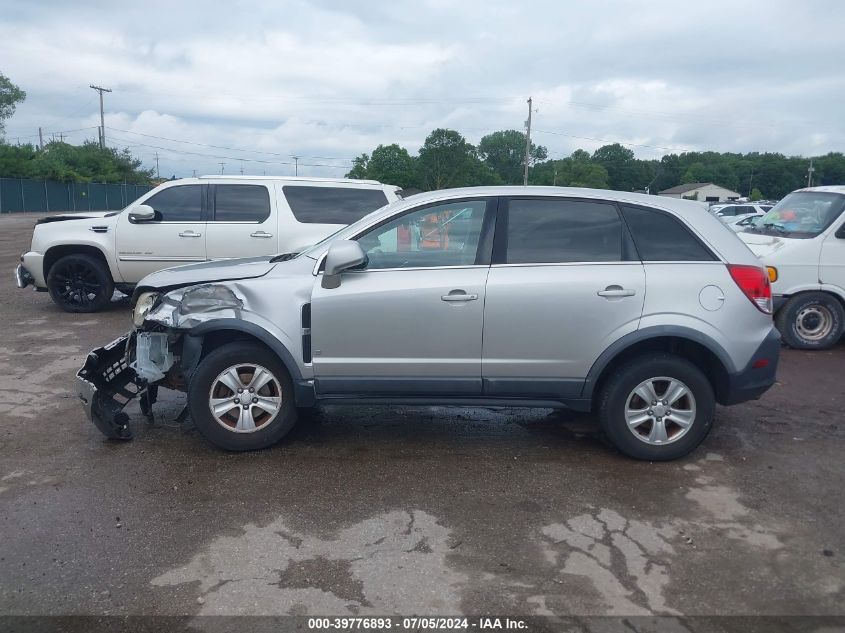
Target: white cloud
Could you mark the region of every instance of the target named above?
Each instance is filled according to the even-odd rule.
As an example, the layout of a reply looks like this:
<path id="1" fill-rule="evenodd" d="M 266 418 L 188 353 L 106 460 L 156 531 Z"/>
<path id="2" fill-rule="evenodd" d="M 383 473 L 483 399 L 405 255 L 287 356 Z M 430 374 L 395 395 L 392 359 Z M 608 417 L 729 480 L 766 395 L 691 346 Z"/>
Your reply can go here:
<path id="1" fill-rule="evenodd" d="M 247 173 L 291 173 L 290 154 L 302 156 L 300 174 L 343 175 L 352 157 L 381 143 L 399 142 L 415 152 L 433 127 L 453 126 L 475 142 L 488 131 L 520 127 L 526 115 L 525 98 L 534 95 L 536 140 L 557 155 L 599 147 L 607 138 L 633 144 L 638 156 L 659 156 L 670 148 L 813 153 L 843 150 L 845 127 L 838 109 L 845 95 L 838 41 L 845 19 L 838 3 L 820 0 L 799 4 L 785 0 L 684 4 L 647 0 L 636 3 L 602 0 L 588 4 L 488 0 L 364 3 L 298 0 L 289 2 L 165 3 L 20 4 L 6 8 L 0 30 L 0 70 L 30 93 L 6 128 L 8 138 L 35 141 L 38 125 L 50 133 L 89 128 L 66 133 L 72 142 L 96 137 L 97 100 L 89 82 L 113 87 L 106 100 L 108 137 L 117 145 L 128 146 L 151 166 L 158 151 L 163 175 L 219 171 L 220 160 L 236 172 L 242 164 Z"/>

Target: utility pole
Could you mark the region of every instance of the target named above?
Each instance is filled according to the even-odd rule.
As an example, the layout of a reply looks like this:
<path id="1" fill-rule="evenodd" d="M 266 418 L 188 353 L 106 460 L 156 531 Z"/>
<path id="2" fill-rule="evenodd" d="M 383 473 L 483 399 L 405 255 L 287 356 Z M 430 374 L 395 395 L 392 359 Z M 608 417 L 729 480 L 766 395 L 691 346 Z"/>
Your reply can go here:
<path id="1" fill-rule="evenodd" d="M 39 145 L 41 150 L 45 149 L 44 148 L 44 146 L 42 128 L 39 126 L 38 130 L 39 136 Z"/>
<path id="2" fill-rule="evenodd" d="M 528 107 L 528 118 L 525 125 L 527 130 L 526 137 L 525 159 L 524 168 L 524 186 L 528 185 L 529 164 L 530 158 L 530 148 L 531 144 L 530 137 L 531 133 L 532 111 L 532 99 L 530 96 L 527 101 Z"/>
<path id="3" fill-rule="evenodd" d="M 815 170 L 813 166 L 813 160 L 811 157 L 810 161 L 810 165 L 808 169 L 808 172 L 807 187 L 811 187 L 812 185 L 813 174 Z"/>
<path id="4" fill-rule="evenodd" d="M 222 176 L 224 172 L 224 168 L 226 163 L 224 162 L 219 162 L 221 163 L 217 163 L 221 166 L 221 170 L 220 173 Z"/>
<path id="5" fill-rule="evenodd" d="M 160 179 L 159 162 L 159 157 L 158 152 L 155 153 L 156 171 L 157 179 Z"/>
<path id="6" fill-rule="evenodd" d="M 293 160 L 294 158 L 295 164 L 295 176 L 298 176 L 298 164 L 299 156 L 292 155 Z"/>
<path id="7" fill-rule="evenodd" d="M 244 174 L 244 170 L 243 165 L 241 165 L 240 170 L 240 175 L 243 176 Z"/>
<path id="8" fill-rule="evenodd" d="M 103 149 L 105 148 L 105 133 L 104 118 L 103 95 L 104 92 L 108 92 L 110 93 L 113 91 L 110 89 L 94 85 L 90 85 L 89 87 L 99 92 L 100 110 L 101 125 L 100 128 L 100 148 Z"/>
<path id="9" fill-rule="evenodd" d="M 193 171 L 193 175 L 192 177 L 196 178 L 197 174 L 196 169 L 191 170 Z"/>

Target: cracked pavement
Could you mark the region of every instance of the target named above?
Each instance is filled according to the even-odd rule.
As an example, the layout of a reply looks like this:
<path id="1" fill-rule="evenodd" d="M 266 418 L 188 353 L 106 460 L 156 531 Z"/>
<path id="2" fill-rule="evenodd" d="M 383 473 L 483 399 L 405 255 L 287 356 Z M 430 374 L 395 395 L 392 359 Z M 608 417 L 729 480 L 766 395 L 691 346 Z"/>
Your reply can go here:
<path id="1" fill-rule="evenodd" d="M 128 303 L 116 302 L 105 314 L 62 314 L 44 294 L 16 290 L 9 273 L 0 277 L 2 336 L 0 357 L 0 614 L 243 614 L 351 615 L 377 614 L 650 615 L 654 614 L 845 615 L 843 431 L 845 345 L 817 354 L 784 350 L 778 385 L 760 401 L 718 411 L 714 432 L 691 457 L 668 464 L 636 463 L 615 453 L 596 433 L 591 417 L 547 410 L 422 407 L 324 407 L 300 423 L 291 436 L 274 449 L 248 454 L 227 454 L 208 446 L 194 430 L 173 422 L 181 407 L 181 396 L 165 394 L 155 426 L 147 426 L 135 404 L 129 408 L 137 438 L 131 443 L 107 443 L 87 420 L 73 394 L 73 375 L 89 350 L 123 333 L 129 326 Z M 35 216 L 0 216 L 0 268 L 10 273 L 28 242 Z"/>

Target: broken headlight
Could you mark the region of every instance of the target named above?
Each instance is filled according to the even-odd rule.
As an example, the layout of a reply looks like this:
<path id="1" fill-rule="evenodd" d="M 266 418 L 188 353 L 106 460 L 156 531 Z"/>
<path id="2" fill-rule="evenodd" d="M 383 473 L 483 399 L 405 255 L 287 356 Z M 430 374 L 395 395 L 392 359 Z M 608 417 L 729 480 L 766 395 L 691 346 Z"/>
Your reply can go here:
<path id="1" fill-rule="evenodd" d="M 147 315 L 157 302 L 159 297 L 159 294 L 155 292 L 145 292 L 140 295 L 135 305 L 133 316 L 133 322 L 136 327 L 142 326 Z"/>
<path id="2" fill-rule="evenodd" d="M 243 307 L 243 303 L 232 290 L 225 286 L 216 284 L 205 284 L 191 287 L 184 292 L 181 299 L 180 314 L 187 314 L 200 313 L 229 308 L 238 309 Z"/>

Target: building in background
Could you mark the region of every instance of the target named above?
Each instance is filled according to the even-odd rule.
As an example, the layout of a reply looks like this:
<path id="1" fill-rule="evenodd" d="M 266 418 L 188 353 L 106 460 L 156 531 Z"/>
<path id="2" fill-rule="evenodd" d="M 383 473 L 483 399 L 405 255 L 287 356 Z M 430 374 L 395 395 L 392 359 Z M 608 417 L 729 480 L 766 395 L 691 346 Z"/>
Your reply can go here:
<path id="1" fill-rule="evenodd" d="M 659 192 L 658 195 L 668 197 L 690 199 L 702 202 L 720 202 L 733 201 L 740 198 L 742 194 L 711 183 L 689 183 L 670 188 Z"/>

